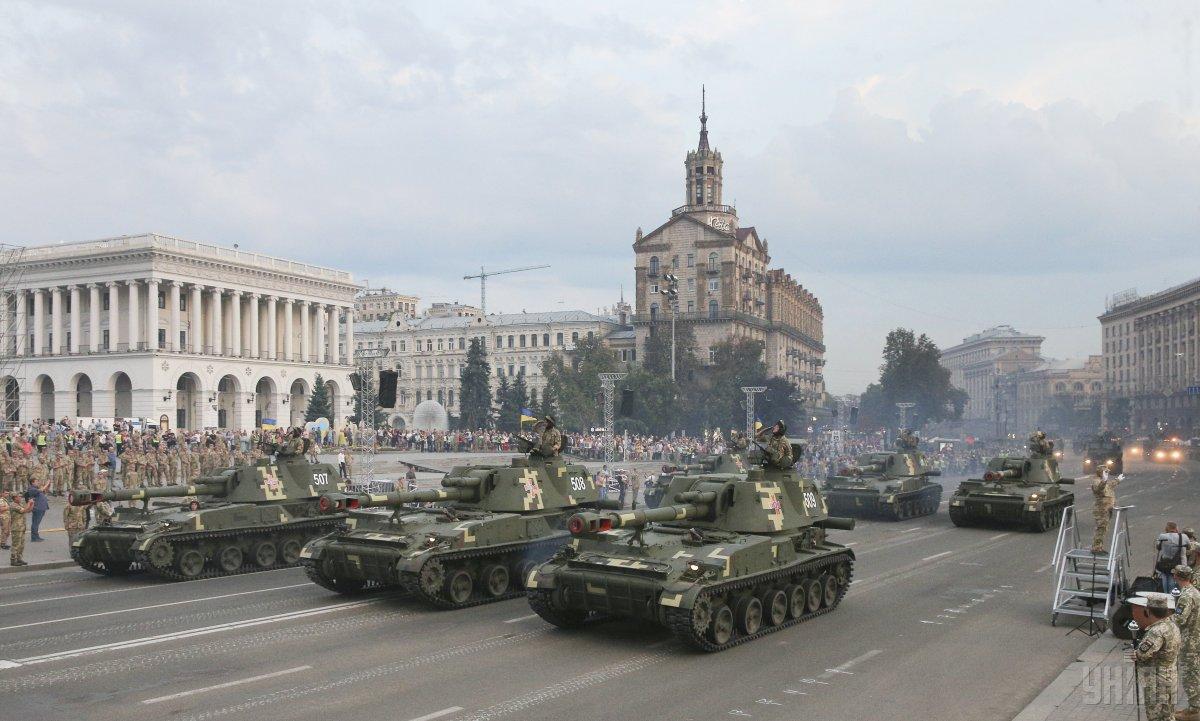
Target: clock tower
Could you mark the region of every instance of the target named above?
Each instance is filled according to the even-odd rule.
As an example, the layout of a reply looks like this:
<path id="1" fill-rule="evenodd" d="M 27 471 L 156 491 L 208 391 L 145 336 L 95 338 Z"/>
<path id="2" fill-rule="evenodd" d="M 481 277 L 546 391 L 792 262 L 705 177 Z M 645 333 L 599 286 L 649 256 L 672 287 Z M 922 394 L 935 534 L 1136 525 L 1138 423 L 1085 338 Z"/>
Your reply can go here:
<path id="1" fill-rule="evenodd" d="M 679 210 L 693 214 L 705 224 L 726 232 L 733 232 L 737 226 L 735 211 L 732 207 L 722 204 L 722 171 L 723 161 L 720 153 L 710 147 L 707 128 L 706 91 L 702 85 L 702 111 L 700 117 L 701 127 L 697 149 L 688 152 L 685 162 L 686 181 L 685 198 L 685 207 Z"/>

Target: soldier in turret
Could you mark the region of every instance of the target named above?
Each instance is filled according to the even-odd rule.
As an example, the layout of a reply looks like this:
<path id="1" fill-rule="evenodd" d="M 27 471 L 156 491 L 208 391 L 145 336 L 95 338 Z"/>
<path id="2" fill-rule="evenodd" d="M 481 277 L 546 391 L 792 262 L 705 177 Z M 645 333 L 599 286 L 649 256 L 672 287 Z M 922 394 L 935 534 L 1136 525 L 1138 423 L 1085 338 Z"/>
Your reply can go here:
<path id="1" fill-rule="evenodd" d="M 556 426 L 554 416 L 547 416 L 544 420 L 535 425 L 535 430 L 541 428 L 539 437 L 531 450 L 531 455 L 537 455 L 543 458 L 552 458 L 558 456 L 562 447 L 562 437 Z"/>
<path id="2" fill-rule="evenodd" d="M 1032 456 L 1053 456 L 1053 442 L 1048 440 L 1044 431 L 1039 430 L 1030 436 L 1028 443 L 1028 450 Z"/>
<path id="3" fill-rule="evenodd" d="M 897 448 L 901 450 L 917 450 L 919 443 L 919 437 L 910 429 L 903 429 L 900 433 L 896 441 Z"/>
<path id="4" fill-rule="evenodd" d="M 742 453 L 746 451 L 748 447 L 748 442 L 743 432 L 735 430 L 731 431 L 729 447 L 732 453 Z"/>
<path id="5" fill-rule="evenodd" d="M 786 470 L 794 464 L 791 446 L 786 436 L 787 427 L 783 420 L 779 420 L 769 428 L 765 427 L 758 432 L 756 440 L 767 443 L 764 449 L 767 464 L 773 467 Z"/>
<path id="6" fill-rule="evenodd" d="M 286 442 L 278 449 L 276 455 L 279 457 L 291 457 L 303 455 L 305 448 L 305 443 L 302 437 L 302 430 L 298 427 L 291 429 L 290 436 Z"/>

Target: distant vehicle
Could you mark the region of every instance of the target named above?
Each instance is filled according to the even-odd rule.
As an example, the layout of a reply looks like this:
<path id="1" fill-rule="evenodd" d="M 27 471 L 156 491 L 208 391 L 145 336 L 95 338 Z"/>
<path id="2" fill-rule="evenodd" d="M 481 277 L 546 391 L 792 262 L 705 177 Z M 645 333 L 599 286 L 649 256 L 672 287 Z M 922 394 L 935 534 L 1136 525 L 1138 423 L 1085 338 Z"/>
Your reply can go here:
<path id="1" fill-rule="evenodd" d="M 1167 440 L 1159 443 L 1154 449 L 1151 459 L 1156 463 L 1180 463 L 1187 458 L 1187 450 L 1182 444 L 1175 440 Z"/>
<path id="2" fill-rule="evenodd" d="M 1146 460 L 1150 458 L 1153 452 L 1154 444 L 1149 438 L 1141 437 L 1128 442 L 1125 447 L 1125 452 L 1128 457 L 1142 460 Z"/>
<path id="3" fill-rule="evenodd" d="M 1119 440 L 1105 435 L 1100 435 L 1089 441 L 1084 451 L 1083 465 L 1086 472 L 1092 472 L 1098 467 L 1102 466 L 1107 467 L 1113 473 L 1123 473 L 1123 453 Z"/>

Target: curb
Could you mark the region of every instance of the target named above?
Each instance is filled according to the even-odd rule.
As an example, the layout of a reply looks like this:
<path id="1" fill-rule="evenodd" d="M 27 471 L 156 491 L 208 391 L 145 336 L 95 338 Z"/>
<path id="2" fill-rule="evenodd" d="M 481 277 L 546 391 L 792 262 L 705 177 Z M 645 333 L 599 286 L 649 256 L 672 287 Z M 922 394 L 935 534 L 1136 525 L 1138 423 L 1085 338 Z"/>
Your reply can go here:
<path id="1" fill-rule="evenodd" d="M 8 566 L 0 567 L 0 575 L 45 570 L 49 570 L 69 567 L 77 565 L 72 559 L 68 561 L 61 561 L 26 565 L 16 567 Z"/>
<path id="2" fill-rule="evenodd" d="M 1070 696 L 1087 678 L 1094 668 L 1098 666 L 1113 648 L 1124 642 L 1109 635 L 1102 635 L 1061 672 L 1053 681 L 1014 718 L 1013 721 L 1044 721 L 1067 700 Z"/>

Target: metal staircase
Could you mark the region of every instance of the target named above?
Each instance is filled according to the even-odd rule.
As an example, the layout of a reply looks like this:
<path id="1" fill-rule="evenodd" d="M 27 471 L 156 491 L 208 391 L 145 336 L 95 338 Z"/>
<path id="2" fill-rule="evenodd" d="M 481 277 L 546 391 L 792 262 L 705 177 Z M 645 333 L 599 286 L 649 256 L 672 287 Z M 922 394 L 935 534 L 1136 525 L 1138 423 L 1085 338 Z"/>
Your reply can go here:
<path id="1" fill-rule="evenodd" d="M 1052 626 L 1062 616 L 1084 617 L 1080 625 L 1088 623 L 1101 632 L 1105 629 L 1116 604 L 1121 600 L 1127 587 L 1127 576 L 1131 563 L 1127 517 L 1132 506 L 1114 507 L 1110 526 L 1110 536 L 1107 550 L 1093 554 L 1090 545 L 1081 538 L 1076 516 L 1076 506 L 1065 507 L 1052 561 L 1055 573 L 1055 589 L 1052 607 Z"/>

